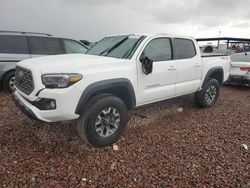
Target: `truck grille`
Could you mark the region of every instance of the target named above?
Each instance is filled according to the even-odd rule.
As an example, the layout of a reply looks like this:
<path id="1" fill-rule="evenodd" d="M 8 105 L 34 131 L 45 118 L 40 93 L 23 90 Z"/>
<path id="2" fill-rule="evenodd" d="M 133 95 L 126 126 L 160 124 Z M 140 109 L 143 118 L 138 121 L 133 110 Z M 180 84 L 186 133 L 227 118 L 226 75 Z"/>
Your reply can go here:
<path id="1" fill-rule="evenodd" d="M 25 68 L 18 66 L 16 67 L 15 76 L 15 85 L 19 90 L 27 95 L 29 95 L 33 92 L 34 88 L 34 85 L 32 73 L 31 71 Z"/>

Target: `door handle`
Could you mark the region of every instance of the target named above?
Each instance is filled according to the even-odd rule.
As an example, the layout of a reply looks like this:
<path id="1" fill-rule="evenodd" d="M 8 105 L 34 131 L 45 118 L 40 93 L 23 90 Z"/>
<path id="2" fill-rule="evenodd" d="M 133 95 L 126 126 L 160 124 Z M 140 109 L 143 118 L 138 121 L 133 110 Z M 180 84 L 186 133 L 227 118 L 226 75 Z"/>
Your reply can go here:
<path id="1" fill-rule="evenodd" d="M 193 66 L 195 67 L 201 67 L 201 65 L 200 64 L 196 64 L 196 65 Z"/>
<path id="2" fill-rule="evenodd" d="M 169 71 L 176 70 L 176 67 L 172 66 L 171 65 L 168 69 Z"/>

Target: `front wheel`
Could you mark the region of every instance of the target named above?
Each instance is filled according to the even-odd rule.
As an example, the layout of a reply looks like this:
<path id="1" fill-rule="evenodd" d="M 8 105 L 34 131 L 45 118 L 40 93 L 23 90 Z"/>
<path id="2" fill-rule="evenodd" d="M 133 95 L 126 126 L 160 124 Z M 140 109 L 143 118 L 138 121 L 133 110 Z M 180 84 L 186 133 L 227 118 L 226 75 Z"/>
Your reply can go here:
<path id="1" fill-rule="evenodd" d="M 195 100 L 197 104 L 201 107 L 210 107 L 214 105 L 216 103 L 220 93 L 220 89 L 219 82 L 215 79 L 211 79 L 204 84 L 203 89 L 195 94 Z"/>
<path id="2" fill-rule="evenodd" d="M 96 147 L 103 147 L 115 143 L 123 133 L 127 120 L 127 108 L 123 101 L 115 96 L 109 95 L 104 94 L 94 98 L 94 100 L 90 100 L 89 104 L 87 105 L 87 109 L 81 115 L 77 125 L 79 135 L 85 142 Z"/>

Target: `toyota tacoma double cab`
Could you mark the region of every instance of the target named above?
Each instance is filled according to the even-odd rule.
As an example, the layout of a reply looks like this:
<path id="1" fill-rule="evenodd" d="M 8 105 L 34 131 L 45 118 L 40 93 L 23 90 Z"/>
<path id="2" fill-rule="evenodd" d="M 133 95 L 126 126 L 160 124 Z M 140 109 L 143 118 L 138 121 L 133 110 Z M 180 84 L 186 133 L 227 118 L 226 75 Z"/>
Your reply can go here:
<path id="1" fill-rule="evenodd" d="M 13 95 L 13 99 L 17 105 L 28 117 L 46 122 L 59 122 L 63 121 L 76 120 L 79 134 L 84 141 L 92 146 L 99 147 L 110 145 L 116 142 L 123 132 L 126 124 L 128 111 L 140 106 L 176 97 L 188 94 L 194 93 L 197 104 L 201 107 L 210 107 L 214 105 L 219 97 L 220 89 L 220 85 L 229 78 L 230 61 L 228 56 L 211 56 L 201 57 L 199 47 L 194 38 L 167 34 L 151 34 L 145 35 L 131 34 L 106 37 L 100 41 L 85 54 L 59 55 L 30 59 L 22 61 L 17 64 L 15 75 L 16 79 L 15 84 L 16 90 Z"/>

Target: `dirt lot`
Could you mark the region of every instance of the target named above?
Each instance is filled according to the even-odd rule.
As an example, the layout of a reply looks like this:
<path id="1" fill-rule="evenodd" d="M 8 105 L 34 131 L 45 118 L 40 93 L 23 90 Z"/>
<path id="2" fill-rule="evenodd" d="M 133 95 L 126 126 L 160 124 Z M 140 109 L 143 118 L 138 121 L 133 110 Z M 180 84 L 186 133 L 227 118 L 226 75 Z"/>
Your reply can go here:
<path id="1" fill-rule="evenodd" d="M 118 143 L 119 151 L 114 151 L 112 147 L 100 149 L 92 148 L 82 143 L 76 132 L 75 126 L 71 124 L 63 124 L 59 123 L 49 124 L 32 121 L 25 117 L 14 105 L 10 97 L 0 91 L 0 187 L 86 187 L 208 187 L 250 187 L 250 151 L 245 150 L 241 145 L 246 144 L 250 148 L 250 88 L 234 87 L 223 87 L 220 99 L 215 107 L 207 109 L 199 109 L 194 106 L 191 95 L 170 101 L 163 102 L 138 109 L 130 115 L 128 126 L 123 137 Z M 176 112 L 179 107 L 183 108 L 184 112 Z"/>

